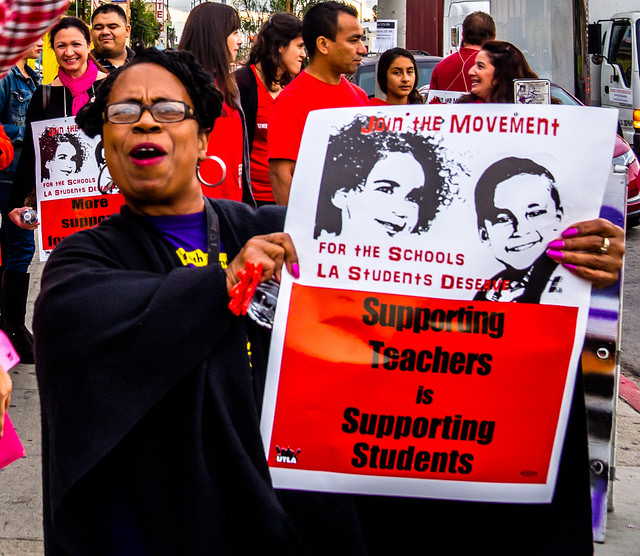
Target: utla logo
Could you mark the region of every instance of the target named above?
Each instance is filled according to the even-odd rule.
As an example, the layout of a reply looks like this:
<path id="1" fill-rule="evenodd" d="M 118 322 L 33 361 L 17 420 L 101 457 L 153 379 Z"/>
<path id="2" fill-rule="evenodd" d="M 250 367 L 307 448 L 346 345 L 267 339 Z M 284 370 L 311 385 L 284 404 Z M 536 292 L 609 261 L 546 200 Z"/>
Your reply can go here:
<path id="1" fill-rule="evenodd" d="M 297 457 L 301 451 L 300 448 L 294 451 L 289 447 L 285 448 L 281 448 L 278 446 L 276 446 L 276 451 L 277 453 L 276 458 L 276 462 L 281 463 L 294 464 L 294 465 L 298 463 Z"/>

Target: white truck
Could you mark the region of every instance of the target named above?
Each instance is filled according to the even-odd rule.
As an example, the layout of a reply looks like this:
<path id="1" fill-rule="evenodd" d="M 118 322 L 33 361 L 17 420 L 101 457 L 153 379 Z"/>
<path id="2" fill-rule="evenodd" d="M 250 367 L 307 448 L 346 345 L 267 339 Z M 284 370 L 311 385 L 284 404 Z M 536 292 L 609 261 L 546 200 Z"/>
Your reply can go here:
<path id="1" fill-rule="evenodd" d="M 591 56 L 591 104 L 617 108 L 619 113 L 619 122 L 621 133 L 634 150 L 637 156 L 640 157 L 640 72 L 639 68 L 640 50 L 640 11 L 618 12 L 608 18 L 598 19 L 595 24 L 589 25 L 589 32 L 592 37 L 589 46 Z"/>

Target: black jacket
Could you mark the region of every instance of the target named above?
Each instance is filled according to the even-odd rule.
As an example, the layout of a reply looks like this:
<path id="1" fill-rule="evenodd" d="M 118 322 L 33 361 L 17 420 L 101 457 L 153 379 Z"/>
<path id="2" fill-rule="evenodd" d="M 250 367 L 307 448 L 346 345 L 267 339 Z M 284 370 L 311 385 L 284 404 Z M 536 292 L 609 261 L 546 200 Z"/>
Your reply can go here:
<path id="1" fill-rule="evenodd" d="M 132 531 L 148 552 L 135 548 L 135 554 L 318 554 L 327 547 L 313 545 L 316 537 L 340 552 L 340 542 L 350 554 L 360 541 L 354 515 L 342 506 L 341 497 L 325 497 L 327 504 L 312 494 L 283 493 L 283 504 L 271 485 L 259 428 L 259 419 L 269 334 L 246 317 L 235 317 L 228 309 L 225 272 L 216 260 L 201 268 L 183 268 L 173 249 L 146 221 L 125 208 L 93 229 L 75 233 L 56 246 L 45 268 L 34 317 L 37 366 L 42 415 L 45 546 L 48 554 L 127 554 L 119 543 Z M 231 261 L 250 237 L 282 229 L 284 211 L 270 206 L 255 212 L 238 202 L 207 200 L 210 232 L 213 212 L 217 213 L 223 244 Z M 335 539 L 320 533 L 335 525 Z"/>

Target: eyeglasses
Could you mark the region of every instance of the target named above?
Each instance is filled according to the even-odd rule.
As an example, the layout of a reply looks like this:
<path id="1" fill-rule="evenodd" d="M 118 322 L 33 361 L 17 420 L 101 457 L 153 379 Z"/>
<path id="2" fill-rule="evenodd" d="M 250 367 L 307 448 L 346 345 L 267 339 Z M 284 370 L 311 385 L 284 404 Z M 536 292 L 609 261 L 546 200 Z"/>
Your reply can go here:
<path id="1" fill-rule="evenodd" d="M 123 102 L 108 104 L 105 108 L 103 115 L 104 120 L 109 123 L 116 124 L 132 124 L 138 122 L 145 110 L 149 110 L 154 120 L 160 123 L 175 123 L 180 122 L 186 119 L 195 119 L 195 115 L 193 109 L 186 103 L 182 101 L 171 101 L 159 101 L 149 105 L 144 105 L 133 102 Z"/>

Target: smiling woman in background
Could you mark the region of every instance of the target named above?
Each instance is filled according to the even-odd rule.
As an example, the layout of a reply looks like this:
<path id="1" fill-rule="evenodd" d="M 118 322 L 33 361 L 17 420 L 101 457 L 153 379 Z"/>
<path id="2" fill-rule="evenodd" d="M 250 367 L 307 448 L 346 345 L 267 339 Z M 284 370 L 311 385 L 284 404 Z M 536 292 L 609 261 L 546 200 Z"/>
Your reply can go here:
<path id="1" fill-rule="evenodd" d="M 514 45 L 508 42 L 492 40 L 485 43 L 476 57 L 475 63 L 469 71 L 471 82 L 471 93 L 460 98 L 458 103 L 514 103 L 514 91 L 513 80 L 524 78 L 538 78 L 537 74 L 532 70 L 522 52 Z"/>
<path id="2" fill-rule="evenodd" d="M 305 55 L 304 43 L 302 39 L 302 22 L 292 14 L 284 12 L 272 15 L 263 25 L 252 48 L 246 65 L 235 73 L 243 110 L 245 114 L 251 154 L 251 177 L 253 194 L 258 205 L 275 203 L 269 179 L 269 165 L 267 157 L 267 134 L 268 122 L 275 99 L 286 85 L 301 71 Z"/>

